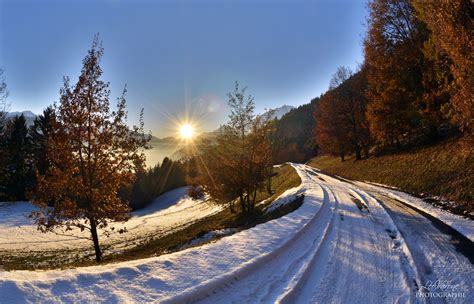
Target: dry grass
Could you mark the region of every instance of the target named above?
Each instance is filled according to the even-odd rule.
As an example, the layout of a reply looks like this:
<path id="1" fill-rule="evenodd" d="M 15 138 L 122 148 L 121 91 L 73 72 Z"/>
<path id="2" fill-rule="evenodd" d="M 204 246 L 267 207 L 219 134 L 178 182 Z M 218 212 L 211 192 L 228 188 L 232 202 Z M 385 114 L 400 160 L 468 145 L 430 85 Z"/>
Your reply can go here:
<path id="1" fill-rule="evenodd" d="M 356 161 L 352 158 L 342 163 L 337 157 L 325 156 L 317 157 L 311 160 L 309 165 L 346 178 L 363 181 L 369 181 L 397 187 L 422 197 L 433 196 L 438 196 L 446 200 L 454 201 L 456 204 L 449 208 L 455 213 L 462 214 L 469 213 L 474 210 L 474 155 L 472 146 L 458 139 L 453 139 L 432 146 L 401 152 L 396 154 L 374 157 L 366 160 Z"/>

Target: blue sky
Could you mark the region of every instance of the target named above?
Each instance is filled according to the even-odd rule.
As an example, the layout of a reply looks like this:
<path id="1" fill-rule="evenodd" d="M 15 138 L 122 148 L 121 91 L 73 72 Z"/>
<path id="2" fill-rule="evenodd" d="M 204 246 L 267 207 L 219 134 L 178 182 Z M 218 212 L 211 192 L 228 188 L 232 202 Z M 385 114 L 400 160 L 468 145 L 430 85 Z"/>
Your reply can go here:
<path id="1" fill-rule="evenodd" d="M 226 92 L 232 90 L 234 81 L 238 80 L 255 98 L 258 112 L 285 104 L 297 106 L 306 103 L 326 90 L 331 76 L 338 66 L 345 65 L 354 68 L 363 61 L 362 41 L 366 11 L 366 1 L 179 1 L 20 1 L 0 0 L 0 66 L 5 69 L 4 75 L 9 86 L 11 111 L 30 110 L 38 114 L 45 107 L 58 99 L 63 76 L 68 75 L 75 82 L 81 70 L 81 62 L 91 44 L 94 34 L 99 33 L 105 49 L 103 61 L 104 79 L 111 82 L 112 100 L 117 97 L 127 83 L 130 122 L 135 124 L 140 108 L 145 109 L 145 127 L 158 137 L 172 135 L 174 128 L 172 121 L 183 120 L 186 115 L 200 121 L 199 126 L 202 131 L 213 130 L 227 119 Z"/>

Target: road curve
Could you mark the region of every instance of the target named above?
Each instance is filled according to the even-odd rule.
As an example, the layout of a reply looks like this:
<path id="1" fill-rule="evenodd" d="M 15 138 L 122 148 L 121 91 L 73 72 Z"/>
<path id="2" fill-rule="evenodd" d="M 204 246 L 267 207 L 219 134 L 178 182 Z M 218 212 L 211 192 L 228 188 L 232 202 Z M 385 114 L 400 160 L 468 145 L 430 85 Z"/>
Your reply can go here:
<path id="1" fill-rule="evenodd" d="M 426 215 L 369 188 L 365 188 L 325 174 L 308 166 L 294 164 L 303 181 L 321 189 L 325 201 L 304 233 L 294 237 L 291 244 L 269 261 L 254 268 L 236 281 L 224 286 L 217 286 L 197 302 L 206 303 L 239 303 L 243 302 L 262 303 L 444 303 L 473 303 L 472 287 L 474 268 L 466 255 L 472 248 L 472 242 L 462 243 L 463 251 L 459 249 L 458 240 L 441 228 L 441 224 L 430 219 Z M 447 283 L 458 293 L 458 298 L 422 295 L 428 286 L 433 289 L 431 282 Z"/>

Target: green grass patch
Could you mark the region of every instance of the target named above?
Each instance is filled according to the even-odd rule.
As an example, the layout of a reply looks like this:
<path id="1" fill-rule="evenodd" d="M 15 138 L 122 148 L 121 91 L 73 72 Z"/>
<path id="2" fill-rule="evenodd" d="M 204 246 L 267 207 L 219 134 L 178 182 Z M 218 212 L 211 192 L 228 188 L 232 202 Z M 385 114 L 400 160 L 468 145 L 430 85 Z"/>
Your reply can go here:
<path id="1" fill-rule="evenodd" d="M 322 156 L 314 158 L 310 161 L 309 165 L 339 176 L 355 180 L 374 182 L 396 187 L 422 197 L 433 196 L 438 196 L 446 200 L 455 201 L 454 205 L 446 205 L 445 208 L 450 210 L 454 213 L 465 215 L 474 211 L 474 154 L 471 146 L 459 139 L 453 139 L 427 147 L 418 148 L 393 154 L 376 157 L 364 160 L 356 161 L 353 157 L 349 157 L 345 162 L 341 162 L 339 158 L 330 156 Z"/>
<path id="2" fill-rule="evenodd" d="M 291 165 L 285 164 L 281 166 L 274 168 L 274 175 L 272 178 L 272 188 L 271 186 L 272 193 L 268 193 L 265 188 L 257 192 L 256 201 L 260 202 L 266 199 L 268 203 L 270 203 L 287 190 L 299 186 L 301 183 L 301 179 L 295 170 Z"/>

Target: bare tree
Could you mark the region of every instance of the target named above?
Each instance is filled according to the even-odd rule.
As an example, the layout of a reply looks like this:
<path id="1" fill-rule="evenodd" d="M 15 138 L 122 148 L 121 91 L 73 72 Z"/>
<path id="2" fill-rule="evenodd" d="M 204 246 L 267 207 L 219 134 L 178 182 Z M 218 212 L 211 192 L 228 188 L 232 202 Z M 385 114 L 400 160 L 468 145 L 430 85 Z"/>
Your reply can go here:
<path id="1" fill-rule="evenodd" d="M 7 98 L 9 94 L 7 87 L 7 85 L 3 76 L 4 70 L 0 68 L 0 135 L 2 132 L 3 127 L 5 124 L 5 117 L 6 113 L 9 109 L 9 105 L 7 102 Z"/>

